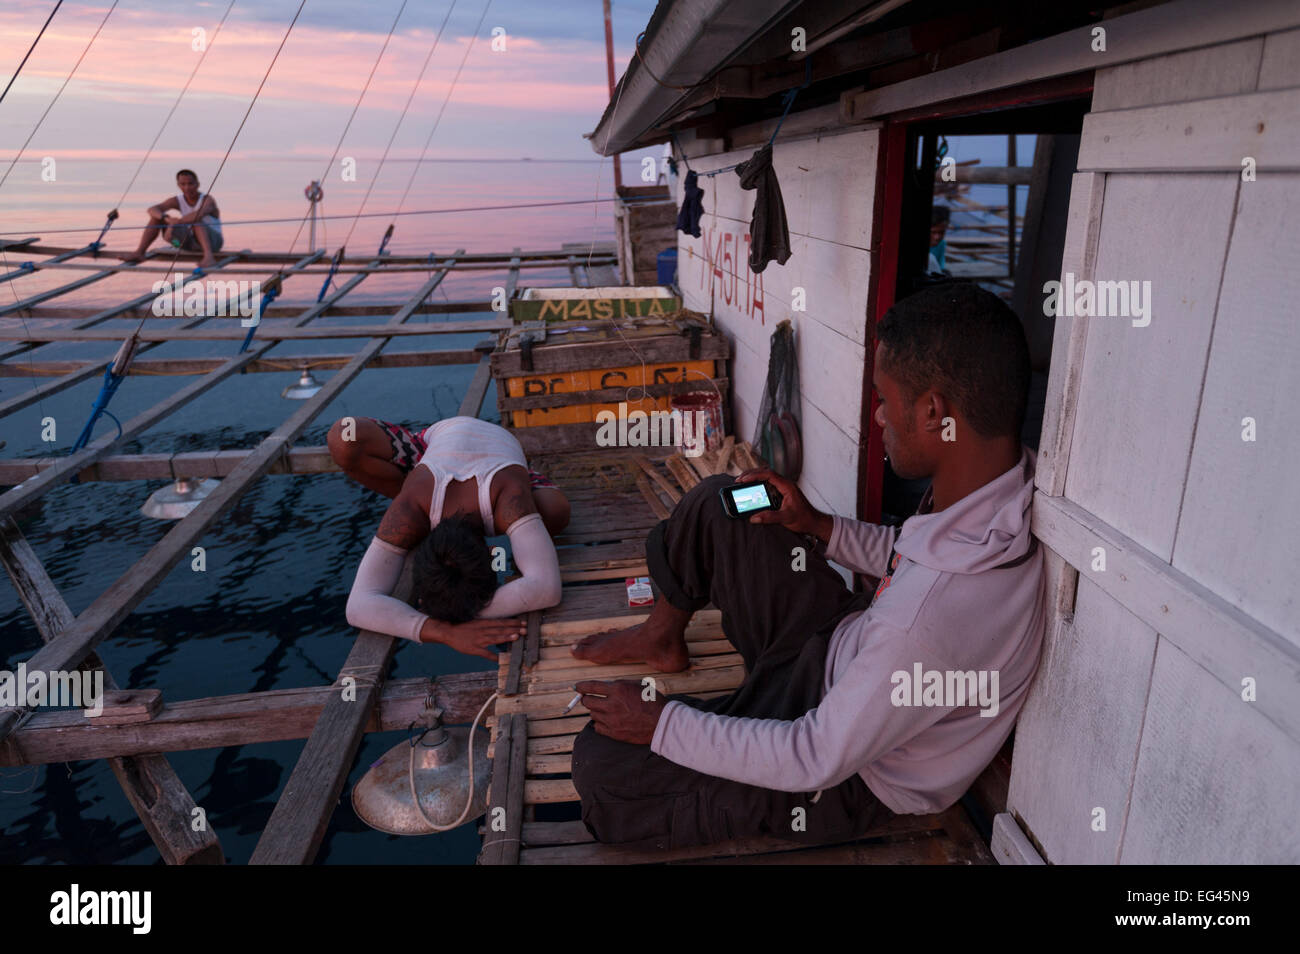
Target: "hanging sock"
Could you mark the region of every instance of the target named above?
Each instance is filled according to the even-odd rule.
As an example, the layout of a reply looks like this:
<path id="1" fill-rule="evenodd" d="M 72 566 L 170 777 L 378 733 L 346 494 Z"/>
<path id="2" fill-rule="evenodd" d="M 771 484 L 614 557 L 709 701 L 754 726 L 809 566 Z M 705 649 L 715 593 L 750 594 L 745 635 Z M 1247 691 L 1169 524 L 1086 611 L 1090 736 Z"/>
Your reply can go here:
<path id="1" fill-rule="evenodd" d="M 704 191 L 697 186 L 698 174 L 692 170 L 687 173 L 684 184 L 684 196 L 682 206 L 677 219 L 676 227 L 680 231 L 697 238 L 701 235 L 700 223 L 703 213 L 703 201 Z"/>
<path id="2" fill-rule="evenodd" d="M 757 151 L 749 160 L 738 165 L 736 169 L 742 189 L 756 191 L 752 222 L 750 228 L 751 239 L 749 266 L 754 273 L 761 273 L 772 259 L 783 265 L 791 255 L 787 221 L 778 180 L 772 165 L 772 147 L 770 143 Z"/>

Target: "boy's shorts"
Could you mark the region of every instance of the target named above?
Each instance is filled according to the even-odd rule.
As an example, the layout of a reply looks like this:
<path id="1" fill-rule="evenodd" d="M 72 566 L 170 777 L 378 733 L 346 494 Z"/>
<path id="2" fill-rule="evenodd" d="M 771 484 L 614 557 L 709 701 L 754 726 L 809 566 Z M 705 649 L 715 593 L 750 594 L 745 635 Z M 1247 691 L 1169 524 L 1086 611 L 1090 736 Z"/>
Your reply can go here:
<path id="1" fill-rule="evenodd" d="M 399 424 L 372 418 L 362 418 L 371 421 L 388 435 L 392 449 L 391 461 L 405 473 L 411 471 L 421 458 L 427 449 L 427 442 L 424 437 L 425 429 L 413 431 Z M 554 482 L 544 475 L 529 469 L 530 484 L 533 489 L 546 488 L 556 488 Z"/>

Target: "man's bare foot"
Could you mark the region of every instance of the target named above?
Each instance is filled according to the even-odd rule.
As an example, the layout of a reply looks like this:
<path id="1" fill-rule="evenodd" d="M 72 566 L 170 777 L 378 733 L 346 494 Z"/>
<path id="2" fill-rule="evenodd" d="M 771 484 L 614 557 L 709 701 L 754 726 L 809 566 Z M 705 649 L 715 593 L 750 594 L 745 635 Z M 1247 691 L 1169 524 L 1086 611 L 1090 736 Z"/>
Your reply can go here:
<path id="1" fill-rule="evenodd" d="M 652 626 L 649 621 L 624 629 L 594 634 L 577 643 L 571 651 L 576 658 L 599 664 L 617 664 L 645 662 L 660 672 L 679 672 L 689 667 L 690 661 L 683 633 L 679 630 Z"/>
<path id="2" fill-rule="evenodd" d="M 207 257 L 200 260 L 197 267 L 204 268 L 211 268 L 215 266 L 216 262 L 215 258 Z"/>
<path id="3" fill-rule="evenodd" d="M 136 253 L 123 258 L 122 260 L 124 264 L 135 264 L 144 260 L 144 256 L 140 254 Z"/>

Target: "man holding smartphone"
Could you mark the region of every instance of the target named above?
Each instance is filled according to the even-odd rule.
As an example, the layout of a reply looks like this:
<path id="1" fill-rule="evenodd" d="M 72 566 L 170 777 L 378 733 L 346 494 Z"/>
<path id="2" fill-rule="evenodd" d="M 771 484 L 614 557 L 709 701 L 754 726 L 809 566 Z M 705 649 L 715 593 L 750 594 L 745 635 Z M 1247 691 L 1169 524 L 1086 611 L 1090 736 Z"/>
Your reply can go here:
<path id="1" fill-rule="evenodd" d="M 780 495 L 778 508 L 732 517 L 718 496 L 733 479 L 716 475 L 692 489 L 647 539 L 647 565 L 663 596 L 646 622 L 630 629 L 592 636 L 573 648 L 575 657 L 601 663 L 646 662 L 664 672 L 689 668 L 685 628 L 694 611 L 711 603 L 721 611 L 724 632 L 745 661 L 746 679 L 733 694 L 709 701 L 683 697 L 643 701 L 641 682 L 579 682 L 592 721 L 575 740 L 572 771 L 586 825 L 598 840 L 680 847 L 761 834 L 814 843 L 855 838 L 891 814 L 939 812 L 953 804 L 998 751 L 1014 725 L 1037 665 L 1045 621 L 1041 554 L 1029 530 L 1035 454 L 1019 444 L 1031 370 L 1021 322 L 999 298 L 971 284 L 953 283 L 928 288 L 896 304 L 880 323 L 873 380 L 886 452 L 898 473 L 932 480 L 918 513 L 897 530 L 820 512 L 792 482 L 766 470 L 742 473 L 739 482 L 765 481 Z M 981 708 L 974 699 L 898 693 L 898 674 L 996 673 L 997 703 Z M 873 594 L 851 592 L 827 559 L 880 580 Z"/>

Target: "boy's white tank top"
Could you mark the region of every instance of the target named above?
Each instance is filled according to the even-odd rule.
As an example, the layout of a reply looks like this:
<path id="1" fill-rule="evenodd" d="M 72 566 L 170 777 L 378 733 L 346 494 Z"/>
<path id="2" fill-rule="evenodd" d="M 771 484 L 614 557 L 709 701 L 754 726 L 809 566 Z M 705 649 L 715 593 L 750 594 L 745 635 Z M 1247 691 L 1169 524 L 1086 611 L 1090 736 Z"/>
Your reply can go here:
<path id="1" fill-rule="evenodd" d="M 188 215 L 194 212 L 202 203 L 206 194 L 201 192 L 195 204 L 191 205 L 187 202 L 183 193 L 178 193 L 177 198 L 180 211 L 182 215 Z M 208 214 L 203 217 L 202 222 L 217 231 L 221 231 L 220 220 L 212 214 Z"/>
<path id="2" fill-rule="evenodd" d="M 495 535 L 490 489 L 492 477 L 504 467 L 515 465 L 528 466 L 520 443 L 503 428 L 477 418 L 458 416 L 438 421 L 423 432 L 427 447 L 419 462 L 432 472 L 435 478 L 435 488 L 430 508 L 431 526 L 436 526 L 442 516 L 446 490 L 452 480 L 477 479 L 480 514 L 487 536 Z"/>

